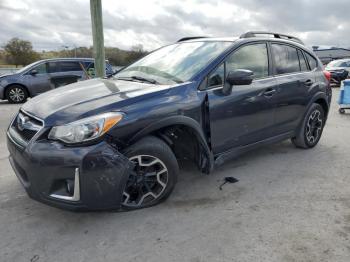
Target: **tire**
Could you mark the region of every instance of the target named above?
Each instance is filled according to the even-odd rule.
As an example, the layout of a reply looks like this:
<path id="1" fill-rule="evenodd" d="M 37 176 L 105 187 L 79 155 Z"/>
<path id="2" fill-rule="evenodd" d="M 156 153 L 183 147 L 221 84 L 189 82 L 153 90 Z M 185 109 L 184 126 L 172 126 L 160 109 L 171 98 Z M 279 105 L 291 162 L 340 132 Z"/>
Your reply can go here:
<path id="1" fill-rule="evenodd" d="M 293 144 L 297 147 L 307 149 L 316 146 L 321 137 L 323 130 L 325 122 L 325 114 L 322 106 L 316 103 L 313 103 L 307 112 L 303 121 L 301 127 L 297 133 L 297 136 L 292 139 Z"/>
<path id="2" fill-rule="evenodd" d="M 341 114 L 345 114 L 345 109 L 343 108 L 339 108 L 339 113 Z"/>
<path id="3" fill-rule="evenodd" d="M 18 103 L 23 103 L 27 100 L 28 96 L 28 94 L 27 90 L 23 86 L 17 85 L 13 85 L 9 87 L 6 90 L 5 96 L 8 101 L 13 104 Z"/>
<path id="4" fill-rule="evenodd" d="M 174 154 L 168 145 L 158 138 L 152 136 L 148 136 L 127 148 L 124 153 L 129 159 L 135 163 L 135 167 L 133 171 L 130 175 L 123 192 L 122 207 L 125 210 L 130 210 L 150 207 L 158 204 L 165 200 L 170 195 L 176 184 L 179 171 L 178 163 Z"/>

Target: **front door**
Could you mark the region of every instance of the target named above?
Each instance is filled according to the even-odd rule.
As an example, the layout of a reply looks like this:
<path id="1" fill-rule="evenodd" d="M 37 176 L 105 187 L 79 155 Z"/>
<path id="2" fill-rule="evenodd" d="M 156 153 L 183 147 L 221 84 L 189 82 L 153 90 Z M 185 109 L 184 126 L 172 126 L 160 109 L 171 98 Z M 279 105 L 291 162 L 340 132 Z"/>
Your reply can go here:
<path id="1" fill-rule="evenodd" d="M 47 71 L 47 63 L 43 63 L 41 64 L 36 66 L 30 69 L 27 73 L 23 75 L 24 81 L 27 85 L 32 95 L 37 95 L 46 91 L 50 90 L 50 82 L 49 75 Z M 32 73 L 34 69 L 37 73 L 33 74 Z"/>
<path id="2" fill-rule="evenodd" d="M 275 78 L 271 77 L 269 73 L 269 63 L 267 47 L 266 43 L 258 43 L 244 46 L 230 54 L 224 63 L 217 68 L 208 78 L 208 92 L 211 139 L 214 154 L 220 153 L 228 150 L 234 147 L 248 145 L 265 139 L 271 137 L 271 128 L 274 123 L 274 109 L 275 105 L 274 96 L 277 86 Z M 254 72 L 254 79 L 251 85 L 247 85 L 233 86 L 232 93 L 228 95 L 222 94 L 222 87 L 225 76 L 229 72 L 238 69 L 247 69 Z"/>

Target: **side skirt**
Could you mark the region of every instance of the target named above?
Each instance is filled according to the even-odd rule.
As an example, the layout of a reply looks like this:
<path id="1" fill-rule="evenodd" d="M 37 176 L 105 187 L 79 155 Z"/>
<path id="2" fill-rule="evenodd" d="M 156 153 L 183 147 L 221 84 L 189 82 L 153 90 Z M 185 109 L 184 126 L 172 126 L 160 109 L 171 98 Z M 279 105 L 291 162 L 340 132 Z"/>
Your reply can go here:
<path id="1" fill-rule="evenodd" d="M 292 131 L 286 133 L 284 133 L 280 135 L 256 142 L 248 145 L 236 147 L 228 151 L 219 154 L 215 156 L 215 167 L 217 167 L 221 165 L 227 161 L 237 157 L 240 155 L 262 146 L 276 143 L 293 137 L 296 134 Z"/>

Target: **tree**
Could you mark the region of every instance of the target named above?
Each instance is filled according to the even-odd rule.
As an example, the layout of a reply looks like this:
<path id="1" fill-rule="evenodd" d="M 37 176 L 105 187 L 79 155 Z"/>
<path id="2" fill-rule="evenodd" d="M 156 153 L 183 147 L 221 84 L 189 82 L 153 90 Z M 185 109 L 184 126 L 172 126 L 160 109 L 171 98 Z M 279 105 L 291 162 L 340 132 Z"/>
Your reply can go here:
<path id="1" fill-rule="evenodd" d="M 17 67 L 19 65 L 26 65 L 31 63 L 39 59 L 40 59 L 40 57 L 38 53 L 34 51 L 31 42 L 19 39 L 20 38 L 12 38 L 4 47 L 4 49 L 6 53 L 6 58 L 7 62 L 13 64 Z"/>

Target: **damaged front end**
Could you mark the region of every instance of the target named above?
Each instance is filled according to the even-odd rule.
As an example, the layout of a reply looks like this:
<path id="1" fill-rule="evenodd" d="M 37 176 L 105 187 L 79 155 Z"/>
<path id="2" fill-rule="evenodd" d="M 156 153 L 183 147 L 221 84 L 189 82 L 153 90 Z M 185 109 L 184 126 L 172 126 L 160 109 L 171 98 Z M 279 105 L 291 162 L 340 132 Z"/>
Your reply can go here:
<path id="1" fill-rule="evenodd" d="M 65 146 L 58 142 L 46 140 L 40 140 L 29 144 L 25 147 L 19 145 L 13 137 L 8 132 L 7 137 L 7 142 L 10 155 L 10 162 L 16 174 L 30 197 L 41 202 L 60 208 L 74 210 L 85 210 L 120 209 L 122 200 L 123 191 L 131 170 L 133 169 L 133 163 L 130 161 L 113 146 L 105 141 L 92 145 L 81 147 L 71 147 Z"/>

